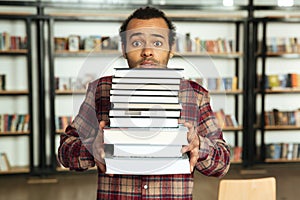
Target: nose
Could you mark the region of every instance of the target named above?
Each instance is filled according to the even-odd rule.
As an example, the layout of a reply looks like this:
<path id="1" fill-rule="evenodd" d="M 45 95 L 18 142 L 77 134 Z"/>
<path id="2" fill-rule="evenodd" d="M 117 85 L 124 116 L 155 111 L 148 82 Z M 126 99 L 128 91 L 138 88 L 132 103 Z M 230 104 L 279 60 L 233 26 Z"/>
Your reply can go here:
<path id="1" fill-rule="evenodd" d="M 142 55 L 140 56 L 145 57 L 152 57 L 153 55 L 153 49 L 148 47 L 147 47 L 143 48 L 143 49 L 141 53 Z"/>

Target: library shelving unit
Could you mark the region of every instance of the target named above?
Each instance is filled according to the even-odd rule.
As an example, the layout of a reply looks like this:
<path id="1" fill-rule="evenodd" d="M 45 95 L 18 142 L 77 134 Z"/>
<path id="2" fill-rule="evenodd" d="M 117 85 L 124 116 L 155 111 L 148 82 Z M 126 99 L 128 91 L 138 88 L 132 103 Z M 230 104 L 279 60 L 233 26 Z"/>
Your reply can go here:
<path id="1" fill-rule="evenodd" d="M 276 15 L 257 18 L 256 30 L 258 34 L 261 33 L 260 44 L 256 56 L 256 62 L 255 73 L 257 78 L 256 97 L 256 109 L 257 117 L 256 136 L 260 136 L 260 144 L 255 145 L 260 148 L 257 153 L 257 163 L 298 163 L 300 162 L 298 145 L 300 141 L 299 133 L 300 129 L 298 110 L 300 105 L 298 100 L 300 96 L 299 83 L 299 76 L 296 75 L 300 72 L 298 63 L 300 59 L 299 43 L 297 43 L 297 38 L 300 34 L 299 30 L 300 16 L 298 15 L 280 16 Z M 290 30 L 289 33 L 283 32 L 281 30 Z M 256 38 L 257 42 L 260 39 Z"/>
<path id="2" fill-rule="evenodd" d="M 103 37 L 104 32 L 99 24 L 103 23 L 110 24 L 119 24 L 125 16 L 119 15 L 114 16 L 106 15 L 94 15 L 72 14 L 74 15 L 66 14 L 50 14 L 48 22 L 49 32 L 49 40 L 48 44 L 49 52 L 49 57 L 50 65 L 49 63 L 50 91 L 50 116 L 51 150 L 51 154 L 52 162 L 51 166 L 52 170 L 62 171 L 66 171 L 65 169 L 56 165 L 57 161 L 57 151 L 59 135 L 64 132 L 67 123 L 63 122 L 66 121 L 70 122 L 76 113 L 73 109 L 73 99 L 84 97 L 86 92 L 85 84 L 80 88 L 74 88 L 74 82 L 65 83 L 73 78 L 78 83 L 80 72 L 84 66 L 85 59 L 89 58 L 93 59 L 110 57 L 111 58 L 122 56 L 118 50 L 107 50 L 95 51 L 79 49 L 75 51 L 63 50 L 57 50 L 55 47 L 55 37 L 62 36 L 68 38 L 69 35 L 76 34 L 82 36 L 97 35 L 102 35 Z M 78 27 L 79 23 L 81 25 L 89 24 L 90 26 L 85 30 L 80 30 L 76 33 L 76 29 L 73 28 L 74 32 L 60 30 L 62 26 Z M 64 62 L 68 63 L 72 66 L 65 66 Z M 89 75 L 97 72 L 96 68 L 94 73 L 93 70 Z M 64 83 L 69 86 L 62 87 Z M 91 28 L 93 33 L 89 32 Z M 64 102 L 63 106 L 59 105 Z M 97 67 L 101 68 L 101 66 L 93 66 Z M 89 27 L 96 27 L 94 29 Z"/>
<path id="3" fill-rule="evenodd" d="M 55 43 L 54 38 L 71 35 L 79 35 L 83 36 L 101 34 L 99 35 L 109 36 L 117 34 L 118 29 L 122 21 L 128 16 L 125 14 L 106 14 L 104 18 L 102 14 L 93 15 L 85 14 L 50 14 L 48 23 L 49 37 L 48 43 L 49 51 L 50 103 L 50 120 L 52 169 L 60 171 L 61 169 L 56 167 L 56 153 L 58 144 L 59 134 L 64 132 L 63 127 L 57 127 L 59 124 L 58 116 L 71 116 L 76 113 L 72 110 L 72 97 L 80 96 L 84 96 L 86 90 L 71 90 L 73 89 L 62 90 L 58 89 L 55 79 L 59 76 L 75 76 L 74 72 L 80 71 L 86 57 L 93 58 L 108 58 L 113 59 L 121 56 L 120 50 L 104 50 L 91 52 L 82 50 L 71 51 L 65 50 L 55 50 Z M 233 50 L 229 52 L 212 52 L 208 51 L 204 53 L 193 51 L 185 51 L 177 52 L 172 61 L 174 63 L 182 57 L 194 61 L 198 64 L 206 60 L 216 60 L 221 63 L 224 61 L 230 63 L 222 68 L 232 68 L 229 70 L 232 75 L 237 77 L 237 89 L 218 89 L 210 91 L 212 100 L 218 96 L 226 96 L 227 101 L 231 100 L 232 114 L 239 123 L 239 126 L 227 126 L 223 128 L 224 135 L 233 133 L 232 146 L 243 148 L 242 136 L 247 135 L 242 125 L 244 115 L 241 111 L 243 106 L 241 103 L 245 97 L 243 89 L 245 75 L 243 70 L 244 58 L 243 52 L 244 44 L 244 39 L 243 34 L 246 21 L 244 17 L 233 15 L 200 15 L 198 14 L 190 15 L 168 14 L 178 28 L 183 24 L 192 23 L 193 25 L 201 27 L 201 24 L 205 24 L 205 29 L 209 24 L 218 27 L 221 23 L 225 26 L 230 25 L 230 34 L 234 41 L 232 48 Z M 232 161 L 232 163 L 243 163 L 242 159 L 240 155 L 239 158 Z M 71 108 L 63 114 L 63 109 L 71 106 Z M 199 32 L 193 32 L 194 36 L 200 36 Z M 68 99 L 66 104 L 62 103 L 64 99 Z M 83 28 L 79 30 L 77 29 L 81 24 Z M 62 26 L 64 26 L 64 32 L 60 31 Z M 76 62 L 82 66 L 76 67 Z M 183 29 L 191 32 L 194 30 Z M 215 39 L 223 35 L 218 35 Z M 104 67 L 100 64 L 99 68 Z M 66 63 L 71 66 L 65 66 Z M 68 68 L 68 70 L 62 69 L 63 68 Z M 73 27 L 77 27 L 76 31 Z M 111 26 L 114 26 L 112 30 Z"/>
<path id="4" fill-rule="evenodd" d="M 0 64 L 0 73 L 6 77 L 1 79 L 1 84 L 3 88 L 0 91 L 0 99 L 1 103 L 0 110 L 1 118 L 0 122 L 1 126 L 0 135 L 0 147 L 2 167 L 0 170 L 0 175 L 9 174 L 29 174 L 33 168 L 33 127 L 32 123 L 33 113 L 32 101 L 33 103 L 32 78 L 31 35 L 31 18 L 30 14 L 21 13 L 0 13 L 0 19 L 1 25 L 0 29 L 1 35 L 1 46 L 0 55 L 1 59 Z M 20 47 L 20 36 L 23 42 L 26 40 L 26 46 Z"/>

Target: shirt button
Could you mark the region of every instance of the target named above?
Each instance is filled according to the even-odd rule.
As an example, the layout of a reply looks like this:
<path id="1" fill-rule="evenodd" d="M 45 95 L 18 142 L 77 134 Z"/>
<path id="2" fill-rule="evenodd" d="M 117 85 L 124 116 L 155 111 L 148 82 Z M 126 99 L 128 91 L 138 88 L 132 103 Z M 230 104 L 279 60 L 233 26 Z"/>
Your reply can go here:
<path id="1" fill-rule="evenodd" d="M 144 185 L 144 189 L 147 190 L 148 189 L 148 185 Z"/>

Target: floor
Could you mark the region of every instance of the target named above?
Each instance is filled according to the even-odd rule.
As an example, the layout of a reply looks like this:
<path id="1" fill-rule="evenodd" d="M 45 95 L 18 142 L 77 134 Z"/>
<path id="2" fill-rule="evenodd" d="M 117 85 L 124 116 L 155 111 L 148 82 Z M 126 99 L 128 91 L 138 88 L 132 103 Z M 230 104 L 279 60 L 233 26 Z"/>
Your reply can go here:
<path id="1" fill-rule="evenodd" d="M 62 174 L 46 177 L 42 177 L 12 176 L 0 176 L 0 200 L 95 200 L 96 194 L 96 172 L 89 172 L 87 173 L 82 173 Z M 299 165 L 272 165 L 257 167 L 254 169 L 244 169 L 239 166 L 232 166 L 224 179 L 251 178 L 255 178 L 272 176 L 276 177 L 277 189 L 277 200 L 295 200 L 300 199 L 300 191 L 299 187 L 300 183 L 300 170 Z M 217 192 L 220 179 L 211 177 L 205 177 L 199 173 L 195 173 L 194 200 L 217 200 Z"/>

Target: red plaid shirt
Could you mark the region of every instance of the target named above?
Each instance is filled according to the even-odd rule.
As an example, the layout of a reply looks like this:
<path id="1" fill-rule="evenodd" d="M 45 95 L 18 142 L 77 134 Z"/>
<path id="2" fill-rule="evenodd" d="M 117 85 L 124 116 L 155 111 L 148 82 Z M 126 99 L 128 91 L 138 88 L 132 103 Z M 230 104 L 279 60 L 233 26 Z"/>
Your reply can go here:
<path id="1" fill-rule="evenodd" d="M 103 120 L 109 123 L 110 97 L 110 91 L 112 83 L 112 77 L 104 77 L 95 81 L 90 84 L 84 101 L 81 106 L 78 114 L 75 118 L 71 125 L 67 127 L 65 133 L 61 135 L 60 146 L 58 150 L 59 159 L 62 164 L 72 170 L 84 170 L 95 165 L 94 159 L 91 153 L 93 139 L 98 132 L 98 128 L 99 122 Z M 199 158 L 195 168 L 204 175 L 220 177 L 226 174 L 229 168 L 230 153 L 228 147 L 223 139 L 223 135 L 217 124 L 216 119 L 211 109 L 209 94 L 203 87 L 192 81 L 182 80 L 180 86 L 179 98 L 183 108 L 181 112 L 181 122 L 186 121 L 190 121 L 195 122 L 201 141 L 199 152 Z M 109 176 L 100 172 L 98 168 L 98 183 L 97 200 L 120 199 L 162 199 L 166 200 L 171 199 L 180 199 L 184 200 L 192 199 L 193 181 L 193 173 L 189 174 L 163 175 L 119 175 Z"/>

